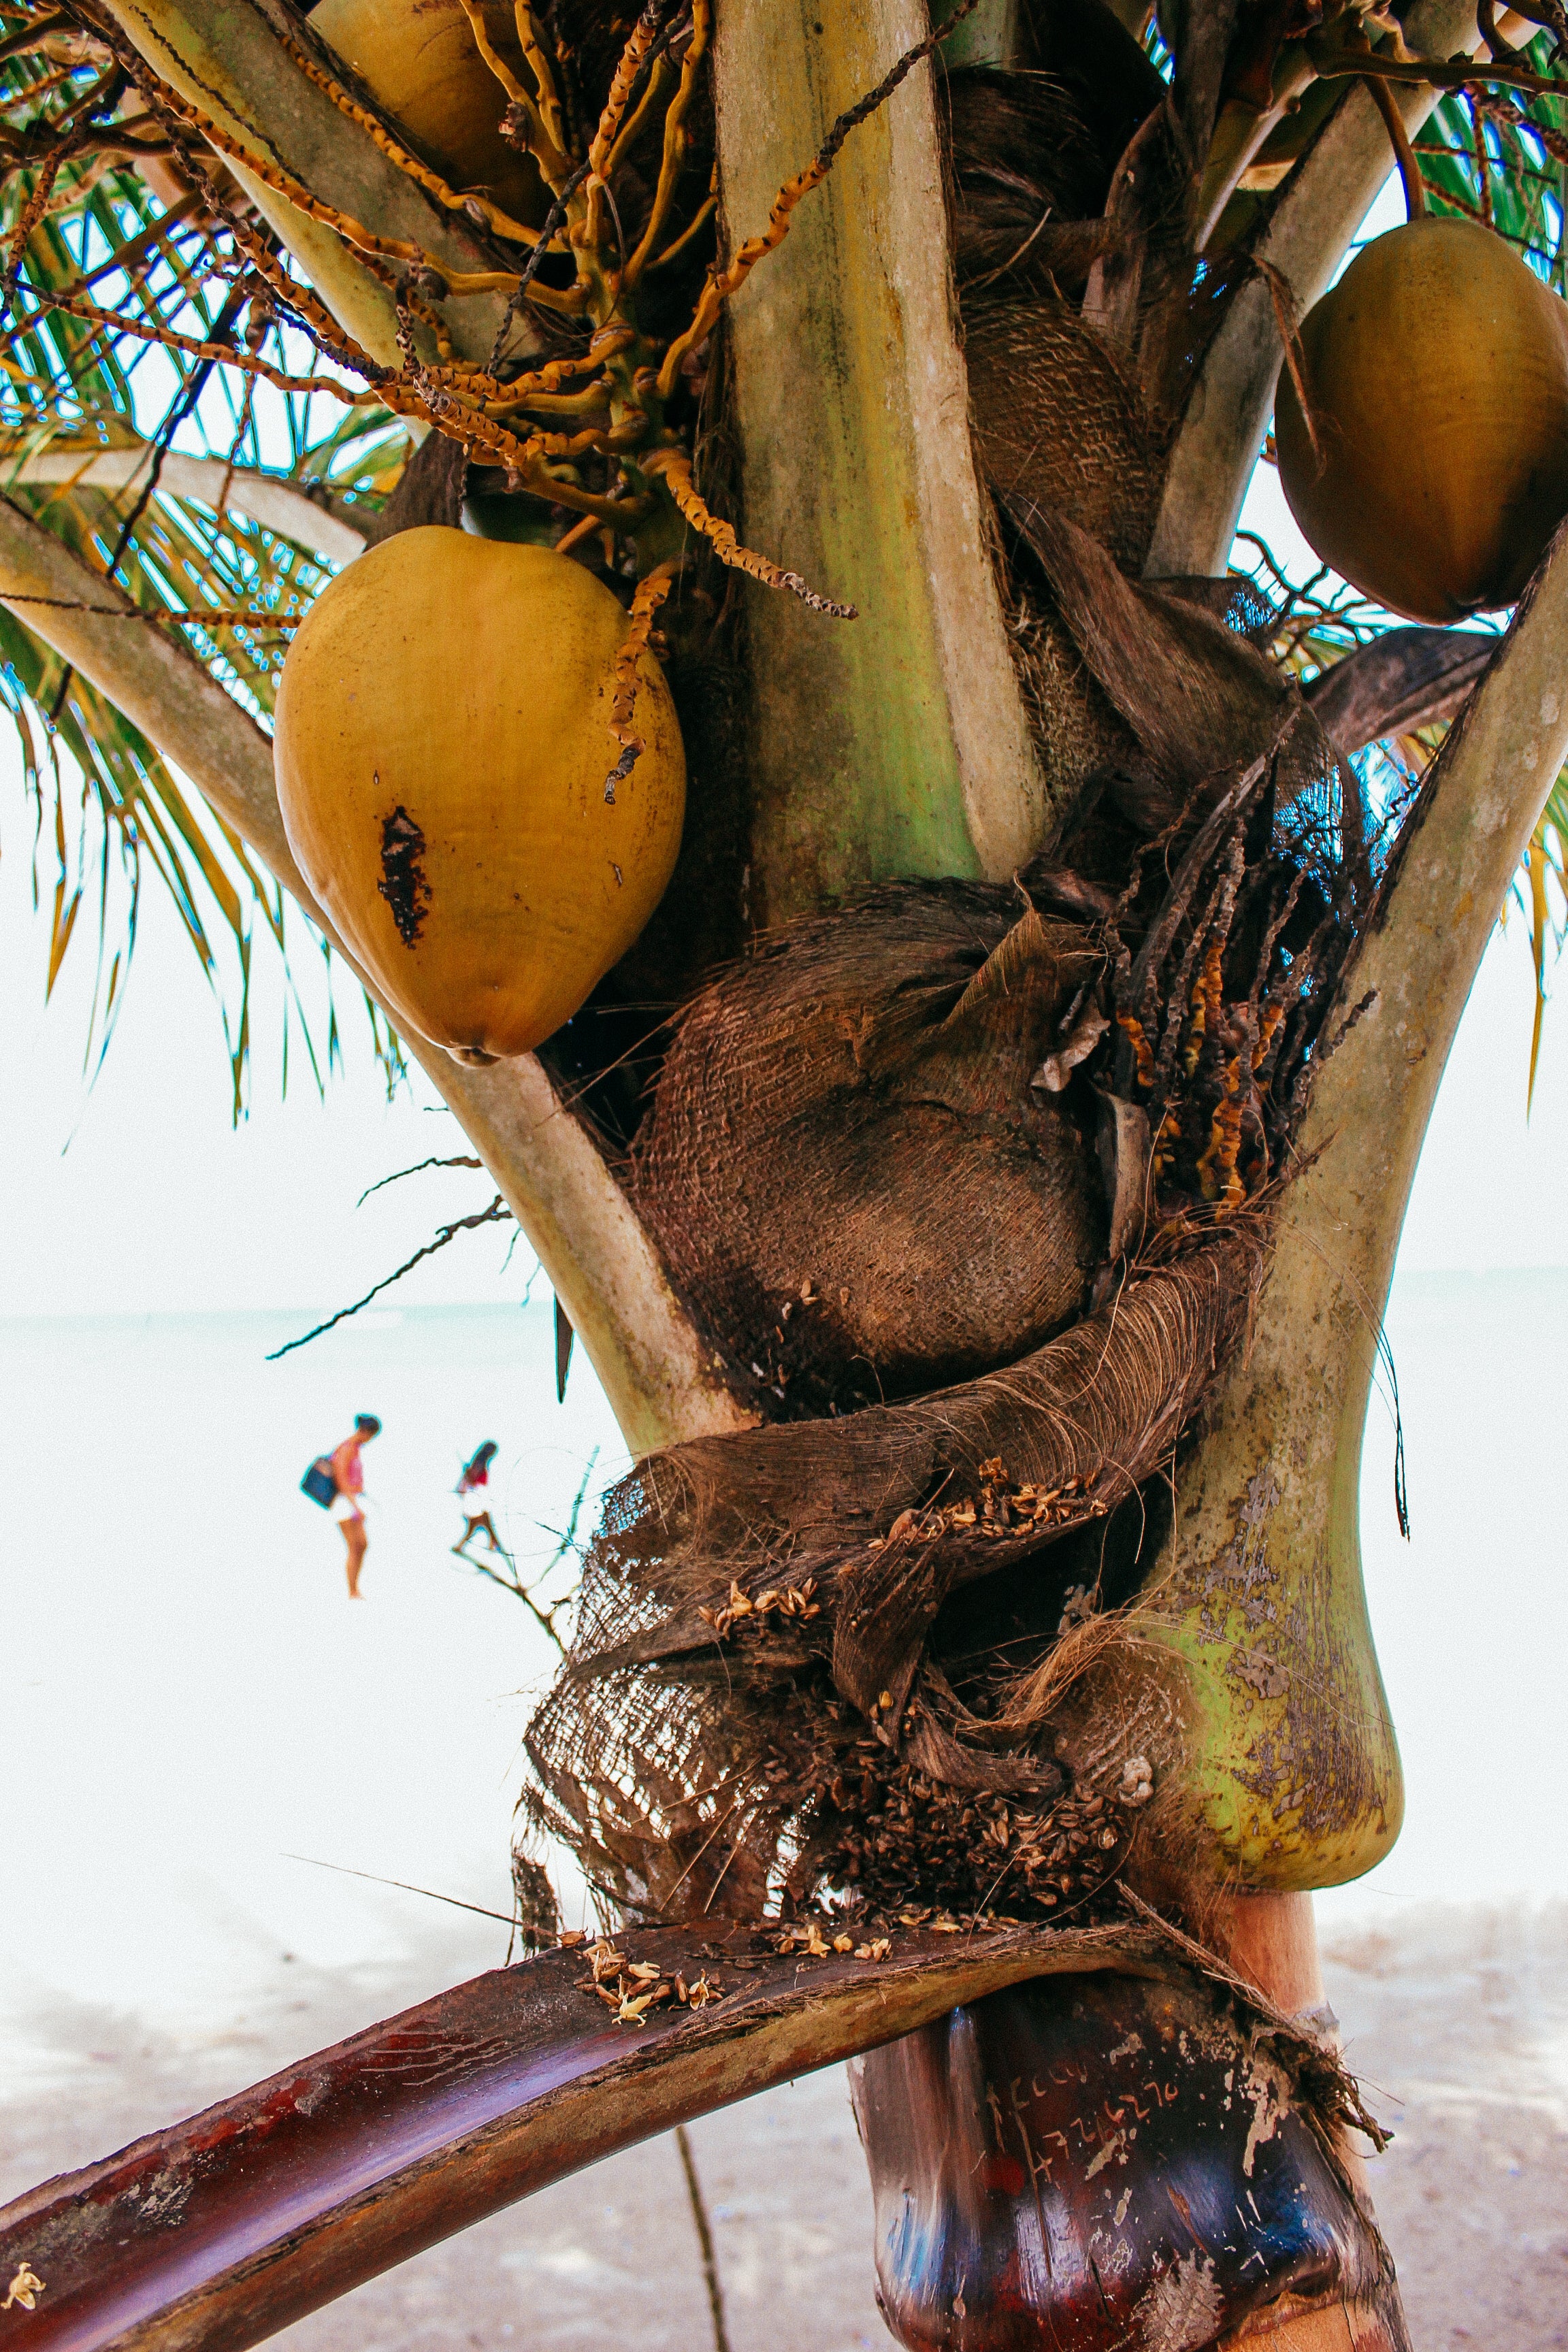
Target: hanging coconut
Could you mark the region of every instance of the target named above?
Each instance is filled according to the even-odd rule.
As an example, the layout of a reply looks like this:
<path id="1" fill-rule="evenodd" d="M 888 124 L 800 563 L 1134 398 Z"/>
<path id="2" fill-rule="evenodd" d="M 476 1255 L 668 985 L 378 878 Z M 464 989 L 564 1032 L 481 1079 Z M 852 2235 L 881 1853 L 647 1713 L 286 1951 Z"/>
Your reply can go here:
<path id="1" fill-rule="evenodd" d="M 462 0 L 321 0 L 310 15 L 311 28 L 350 66 L 384 110 L 407 131 L 421 153 L 459 191 L 481 193 L 526 225 L 539 226 L 549 200 L 534 163 L 503 140 L 499 128 L 508 95 L 479 50 Z M 488 0 L 484 11 L 487 34 L 500 55 L 521 75 L 522 64 L 510 6 Z"/>
<path id="2" fill-rule="evenodd" d="M 641 656 L 634 720 L 645 750 L 607 797 L 606 777 L 618 751 L 607 726 L 627 616 L 608 589 L 568 557 L 434 527 L 405 530 L 363 556 L 322 592 L 286 660 L 276 711 L 279 798 L 290 846 L 315 897 L 400 1021 L 467 1062 L 530 1051 L 566 1021 L 642 930 L 669 881 L 679 843 L 685 795 L 685 761 L 671 698 L 656 659 Z"/>
<path id="3" fill-rule="evenodd" d="M 1371 242 L 1301 324 L 1301 355 L 1316 447 L 1289 371 L 1281 378 L 1275 412 L 1280 477 L 1291 510 L 1317 553 L 1364 593 L 1413 620 L 1447 623 L 1515 602 L 1568 506 L 1568 310 L 1498 235 L 1469 221 L 1423 216 Z"/>

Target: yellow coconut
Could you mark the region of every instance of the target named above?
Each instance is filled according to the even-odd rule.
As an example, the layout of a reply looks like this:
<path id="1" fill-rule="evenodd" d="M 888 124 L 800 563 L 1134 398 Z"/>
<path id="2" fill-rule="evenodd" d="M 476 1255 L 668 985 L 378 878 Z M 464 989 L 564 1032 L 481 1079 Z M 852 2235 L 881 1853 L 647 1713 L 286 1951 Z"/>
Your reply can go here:
<path id="1" fill-rule="evenodd" d="M 676 860 L 684 809 L 685 761 L 673 703 L 657 659 L 643 656 L 634 720 L 647 749 L 607 802 L 605 782 L 618 752 L 607 725 L 626 614 L 609 589 L 568 557 L 437 527 L 410 530 L 367 551 L 323 591 L 288 654 L 276 707 L 276 770 L 287 838 L 313 894 L 402 1023 L 467 1061 L 517 1055 L 538 1045 L 565 1022 L 639 934 L 667 887 Z"/>
<path id="2" fill-rule="evenodd" d="M 385 110 L 407 130 L 417 151 L 459 191 L 482 193 L 525 225 L 539 226 L 548 203 L 535 165 L 501 139 L 499 125 L 508 100 L 504 89 L 479 54 L 461 0 L 321 0 L 310 16 L 311 27 L 351 66 Z M 491 42 L 527 86 L 510 7 L 501 0 L 486 0 L 485 21 Z"/>
<path id="3" fill-rule="evenodd" d="M 1468 221 L 1425 216 L 1371 242 L 1301 325 L 1303 369 L 1319 443 L 1315 452 L 1288 371 L 1281 378 L 1275 412 L 1280 477 L 1291 510 L 1317 553 L 1367 595 L 1411 619 L 1445 624 L 1515 601 L 1568 506 L 1568 310 L 1498 235 Z"/>

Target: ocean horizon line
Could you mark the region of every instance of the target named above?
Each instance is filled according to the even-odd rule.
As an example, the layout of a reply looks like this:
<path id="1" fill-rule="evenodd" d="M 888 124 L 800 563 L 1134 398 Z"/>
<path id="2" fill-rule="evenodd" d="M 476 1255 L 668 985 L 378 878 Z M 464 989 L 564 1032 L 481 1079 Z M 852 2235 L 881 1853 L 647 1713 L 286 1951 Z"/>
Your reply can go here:
<path id="1" fill-rule="evenodd" d="M 260 1304 L 87 1307 L 9 1307 L 0 1302 L 0 1327 L 74 1322 L 213 1321 L 249 1318 L 258 1320 L 326 1318 L 341 1311 L 337 1303 L 293 1301 Z M 549 1311 L 553 1297 L 548 1281 L 539 1280 L 531 1297 L 510 1300 L 481 1299 L 373 1305 L 342 1319 L 363 1331 L 392 1328 L 395 1322 L 479 1314 L 499 1316 Z M 1486 1286 L 1568 1278 L 1567 1262 L 1560 1264 L 1528 1263 L 1500 1266 L 1454 1265 L 1395 1271 L 1395 1288 L 1406 1292 L 1436 1285 L 1474 1284 Z"/>
<path id="2" fill-rule="evenodd" d="M 0 1307 L 0 1328 L 37 1323 L 141 1322 L 153 1320 L 218 1321 L 247 1318 L 263 1320 L 323 1318 L 339 1313 L 337 1306 L 320 1301 L 266 1305 L 79 1307 Z M 552 1294 L 546 1284 L 531 1299 L 419 1302 L 399 1307 L 368 1307 L 344 1318 L 337 1328 L 384 1329 L 408 1319 L 457 1315 L 535 1313 L 550 1309 Z"/>

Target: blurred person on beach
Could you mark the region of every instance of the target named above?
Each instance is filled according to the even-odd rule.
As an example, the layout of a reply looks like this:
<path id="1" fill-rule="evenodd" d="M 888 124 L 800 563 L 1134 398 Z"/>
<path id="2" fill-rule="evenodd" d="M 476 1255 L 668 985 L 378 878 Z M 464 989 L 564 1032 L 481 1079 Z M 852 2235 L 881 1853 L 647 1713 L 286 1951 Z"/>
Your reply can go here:
<path id="1" fill-rule="evenodd" d="M 334 1448 L 329 1460 L 337 1491 L 330 1512 L 342 1527 L 347 1549 L 347 1573 L 349 1598 L 360 1598 L 359 1580 L 368 1540 L 363 1513 L 363 1474 L 361 1454 L 362 1446 L 379 1434 L 382 1425 L 377 1415 L 363 1413 L 356 1415 L 353 1432 Z"/>
<path id="2" fill-rule="evenodd" d="M 456 1490 L 467 1522 L 461 1539 L 450 1549 L 457 1557 L 468 1559 L 467 1548 L 478 1532 L 483 1531 L 491 1553 L 510 1558 L 500 1542 L 489 1514 L 488 1491 L 489 1466 L 498 1450 L 495 1441 L 487 1441 L 480 1444 L 461 1472 Z"/>

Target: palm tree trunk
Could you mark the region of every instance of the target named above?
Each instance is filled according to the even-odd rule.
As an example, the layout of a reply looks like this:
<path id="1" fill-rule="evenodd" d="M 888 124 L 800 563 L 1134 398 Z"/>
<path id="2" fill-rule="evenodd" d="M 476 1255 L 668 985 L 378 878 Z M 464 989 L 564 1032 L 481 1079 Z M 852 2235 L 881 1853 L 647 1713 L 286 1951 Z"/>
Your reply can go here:
<path id="1" fill-rule="evenodd" d="M 550 1053 L 479 1071 L 416 1049 L 532 1241 L 645 1469 L 619 1496 L 599 1562 L 603 1606 L 533 1741 L 539 1808 L 634 1909 L 672 1905 L 792 1916 L 824 1881 L 852 1891 L 912 1814 L 952 1812 L 955 1871 L 989 1832 L 1016 1870 L 1017 1817 L 1081 1786 L 1069 1873 L 1029 1882 L 1030 1927 L 994 1926 L 978 1886 L 945 1959 L 904 1918 L 914 1945 L 763 1967 L 752 1996 L 624 2044 L 562 2026 L 530 2079 L 502 2067 L 456 2125 L 414 2097 L 407 2145 L 384 2177 L 348 2128 L 410 2039 L 444 2068 L 446 2021 L 416 2014 L 327 2065 L 352 2164 L 287 2084 L 238 2102 L 216 2166 L 199 2130 L 14 2208 L 6 2246 L 57 2283 L 35 2331 L 79 2345 L 239 2346 L 547 2175 L 799 2066 L 854 2051 L 889 2318 L 911 2347 L 1145 2343 L 1181 2352 L 1268 2327 L 1304 2351 L 1404 2345 L 1396 2291 L 1344 2134 L 1362 2116 L 1322 2039 L 1310 1890 L 1370 1868 L 1398 1832 L 1400 1773 L 1362 1596 L 1355 1505 L 1370 1369 L 1405 1202 L 1443 1061 L 1499 904 L 1568 744 L 1559 676 L 1568 562 L 1553 549 L 1405 829 L 1310 1053 L 1288 1181 L 1189 1261 L 1212 1323 L 1172 1312 L 1169 1383 L 1132 1342 L 1140 1281 L 1171 1275 L 1145 1230 L 1153 1135 L 1139 1105 L 1133 998 L 1098 1009 L 1132 885 L 1079 873 L 1061 844 L 1091 784 L 1120 810 L 1166 795 L 1173 890 L 1239 886 L 1288 791 L 1279 685 L 1186 600 L 1139 586 L 1221 568 L 1281 356 L 1266 270 L 1239 288 L 1216 334 L 1192 351 L 1193 221 L 1234 10 L 1187 7 L 1169 101 L 1111 11 L 987 0 L 955 28 L 952 61 L 1049 89 L 1078 70 L 1079 139 L 1108 141 L 1096 215 L 1064 221 L 1041 194 L 1046 280 L 1004 313 L 978 300 L 1024 252 L 953 275 L 965 205 L 1006 174 L 960 149 L 961 100 L 1005 88 L 918 65 L 858 127 L 728 311 L 721 464 L 751 544 L 858 615 L 837 621 L 757 589 L 726 646 L 745 704 L 744 758 L 694 766 L 688 850 L 735 932 L 783 925 L 740 972 L 682 965 L 671 995 L 708 983 L 672 1038 L 647 1122 L 619 1154 L 571 1109 Z M 268 0 L 110 2 L 125 37 L 193 103 L 218 109 L 236 169 L 342 323 L 387 364 L 398 354 L 386 283 L 267 183 L 268 152 L 342 213 L 416 236 L 453 273 L 485 261 L 459 215 L 437 214 L 298 69 Z M 1167 1529 L 1107 1643 L 1078 1634 L 1049 1755 L 969 1716 L 921 1646 L 950 1597 L 981 1588 L 1026 1502 L 1053 1533 L 1145 1507 L 1200 1405 L 1205 1433 L 1180 1454 Z M 16 508 L 0 505 L 0 596 L 135 719 L 309 907 L 279 822 L 266 740 L 195 663 L 102 611 L 117 595 Z M 927 33 L 918 0 L 725 0 L 716 51 L 716 149 L 729 251 L 762 228 L 776 191 Z M 891 1364 L 944 1281 L 962 1292 L 1046 1220 L 1017 1195 L 945 1233 L 942 1143 L 993 1118 L 984 1168 L 1063 1157 L 1058 1199 L 1082 1212 L 1086 1276 L 1072 1309 L 1001 1329 L 1029 1284 L 1003 1266 L 988 1346 L 945 1331 L 891 1399 L 835 1393 L 825 1363 L 881 1280 L 915 1267 L 878 1344 Z M 1256 256 L 1309 300 L 1325 282 L 1384 170 L 1382 118 L 1353 90 L 1296 171 Z M 117 2267 L 89 2226 L 157 2159 L 212 2224 Z M 325 2168 L 298 2229 L 263 2198 L 238 2235 L 233 2165 L 283 2112 Z M 765 1087 L 839 1055 L 847 1072 L 809 1156 L 764 1190 L 805 1111 L 745 1125 Z M 679 1670 L 724 1644 L 722 1738 L 674 1754 Z M 810 1685 L 831 1757 L 806 1801 L 783 1794 L 789 1706 Z M 647 1675 L 646 1785 L 635 1781 L 594 1675 Z M 1226 1234 L 1252 1236 L 1260 1276 L 1246 1351 L 1244 1277 L 1214 1307 Z M 1105 1034 L 1121 1058 L 1060 1125 L 1051 1105 Z M 1405 29 L 1446 57 L 1473 26 L 1430 0 Z M 457 302 L 460 352 L 489 352 L 500 304 Z M 822 1223 L 783 1274 L 766 1255 L 819 1192 Z M 901 1064 L 868 1011 L 881 981 L 914 1040 Z M 748 1849 L 729 1791 L 763 1730 Z M 574 1955 L 516 1980 L 566 2006 Z M 836 1009 L 832 942 L 855 938 L 857 994 Z M 994 1427 L 1061 1472 L 1010 1476 Z M 1196 942 L 1170 1002 L 1184 1016 L 1204 977 Z M 866 1279 L 828 1284 L 826 1261 L 855 1240 Z M 744 856 L 700 866 L 712 835 L 740 825 Z M 730 1227 L 742 1235 L 728 1292 L 708 1276 Z M 736 1097 L 709 1097 L 735 1034 Z M 771 1686 L 754 1633 L 787 1637 Z M 524 2126 L 550 2140 L 542 2171 L 519 2155 Z M 782 1538 L 743 1591 L 759 1526 Z M 1134 134 L 1105 99 L 1122 76 Z"/>

